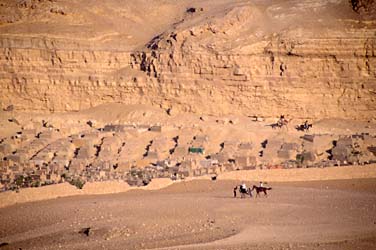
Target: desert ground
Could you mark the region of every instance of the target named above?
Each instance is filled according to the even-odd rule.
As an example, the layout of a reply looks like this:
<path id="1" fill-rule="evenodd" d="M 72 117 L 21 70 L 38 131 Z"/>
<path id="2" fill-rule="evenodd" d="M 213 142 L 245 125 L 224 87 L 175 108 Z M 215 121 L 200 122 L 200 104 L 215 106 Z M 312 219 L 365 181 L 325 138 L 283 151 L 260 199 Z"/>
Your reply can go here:
<path id="1" fill-rule="evenodd" d="M 376 0 L 282 0 L 278 1 L 238 0 L 0 0 L 0 249 L 271 249 L 318 249 L 322 250 L 376 249 Z M 271 188 L 267 197 L 233 197 L 233 188 L 245 181 L 248 187 L 262 180 Z"/>
<path id="2" fill-rule="evenodd" d="M 330 249 L 373 249 L 376 245 L 376 179 L 354 179 L 350 180 L 318 181 L 310 182 L 267 183 L 273 188 L 267 197 L 249 198 L 233 198 L 232 189 L 239 181 L 220 181 L 200 180 L 178 183 L 157 191 L 144 191 L 138 190 L 120 194 L 76 196 L 10 206 L 0 210 L 0 233 L 1 249 Z M 247 181 L 247 185 L 255 184 Z"/>

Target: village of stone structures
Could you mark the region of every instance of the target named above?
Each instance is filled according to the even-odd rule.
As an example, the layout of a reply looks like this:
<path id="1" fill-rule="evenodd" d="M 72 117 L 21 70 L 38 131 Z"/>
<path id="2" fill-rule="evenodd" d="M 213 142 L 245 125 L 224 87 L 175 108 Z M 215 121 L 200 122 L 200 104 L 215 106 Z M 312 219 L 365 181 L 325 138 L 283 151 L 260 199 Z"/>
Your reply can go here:
<path id="1" fill-rule="evenodd" d="M 109 124 L 100 123 L 96 120 L 68 118 L 73 124 L 65 120 L 59 121 L 32 118 L 24 123 L 20 123 L 11 112 L 2 112 L 5 118 L 4 123 L 16 123 L 17 131 L 1 141 L 0 148 L 2 154 L 1 171 L 2 191 L 41 186 L 67 182 L 82 188 L 86 182 L 117 180 L 126 182 L 131 186 L 146 186 L 153 178 L 169 178 L 173 180 L 183 180 L 188 177 L 194 177 L 207 175 L 215 179 L 218 174 L 229 171 L 263 169 L 322 168 L 338 166 L 361 166 L 376 163 L 376 127 L 371 123 L 358 123 L 359 129 L 349 130 L 332 129 L 342 121 L 318 121 L 312 128 L 300 129 L 288 124 L 278 126 L 280 121 L 261 122 L 256 118 L 222 118 L 206 116 L 193 116 L 189 119 L 171 116 L 163 114 L 163 110 L 144 110 L 139 105 L 136 112 L 141 116 L 146 115 L 151 118 L 149 123 L 141 123 L 136 120 L 129 124 L 124 122 L 118 123 L 114 121 Z M 114 110 L 118 109 L 119 114 L 124 114 L 124 109 L 122 105 L 99 106 L 97 109 Z M 175 124 L 173 120 L 186 120 L 181 124 Z M 158 117 L 159 123 L 154 123 L 154 117 Z M 92 110 L 92 115 L 95 116 L 96 111 Z"/>
<path id="2" fill-rule="evenodd" d="M 0 249 L 249 249 L 253 250 L 274 249 L 376 249 L 376 2 L 372 0 L 290 0 L 270 1 L 248 0 L 106 0 L 0 0 Z"/>

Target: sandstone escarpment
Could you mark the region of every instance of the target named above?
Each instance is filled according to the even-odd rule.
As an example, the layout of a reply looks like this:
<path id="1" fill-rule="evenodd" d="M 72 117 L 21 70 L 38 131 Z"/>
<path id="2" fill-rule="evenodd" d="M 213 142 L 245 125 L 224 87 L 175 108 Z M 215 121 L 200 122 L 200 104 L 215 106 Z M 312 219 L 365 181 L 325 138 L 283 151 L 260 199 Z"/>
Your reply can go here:
<path id="1" fill-rule="evenodd" d="M 125 103 L 137 102 L 138 100 L 132 93 L 137 92 L 139 87 L 137 83 L 128 84 L 126 77 L 130 78 L 128 74 L 119 76 L 113 75 L 125 65 L 129 65 L 130 59 L 129 52 L 118 52 L 91 50 L 73 50 L 22 48 L 2 48 L 0 57 L 1 65 L 1 79 L 2 89 L 0 98 L 3 106 L 14 103 L 18 110 L 44 110 L 55 111 L 78 110 L 94 106 L 101 103 L 121 101 Z"/>
<path id="2" fill-rule="evenodd" d="M 232 113 L 270 117 L 285 114 L 299 118 L 342 117 L 368 119 L 376 117 L 376 50 L 376 22 L 368 7 L 355 7 L 348 1 L 282 1 L 276 4 L 260 2 L 206 1 L 202 2 L 188 1 L 177 3 L 166 1 L 153 11 L 149 5 L 150 15 L 135 13 L 133 3 L 127 6 L 104 5 L 101 12 L 91 5 L 90 11 L 79 13 L 64 2 L 44 1 L 33 7 L 34 1 L 27 1 L 17 8 L 20 18 L 13 24 L 0 26 L 3 31 L 0 42 L 0 104 L 4 108 L 13 103 L 17 110 L 65 111 L 82 109 L 110 102 L 149 104 L 167 109 L 219 115 Z M 52 20 L 56 25 L 63 21 L 69 23 L 74 36 L 67 39 L 68 30 L 51 30 L 49 23 L 31 24 L 30 19 L 34 15 L 41 20 Z M 65 10 L 64 14 L 51 12 L 42 15 L 41 9 L 55 9 L 59 7 Z M 130 17 L 126 24 L 131 28 L 113 26 L 122 22 L 125 14 Z M 30 22 L 30 30 L 37 30 L 32 34 L 25 34 L 24 22 Z M 139 35 L 143 32 L 151 37 L 152 29 L 157 36 L 152 39 Z M 79 26 L 86 31 L 83 35 L 78 35 Z M 113 18 L 105 10 L 114 12 Z M 143 17 L 147 25 L 140 25 Z M 155 12 L 162 13 L 159 20 Z M 75 0 L 75 7 L 82 7 Z M 99 20 L 101 15 L 107 20 Z"/>
<path id="3" fill-rule="evenodd" d="M 277 32 L 264 32 L 252 24 L 262 19 L 256 7 L 242 6 L 231 10 L 225 16 L 200 26 L 185 26 L 161 35 L 149 44 L 150 51 L 134 54 L 134 67 L 147 72 L 149 76 L 157 79 L 163 85 L 175 86 L 173 90 L 174 96 L 187 111 L 209 113 L 228 113 L 235 112 L 263 116 L 275 116 L 282 113 L 287 113 L 294 117 L 327 117 L 340 116 L 367 119 L 376 115 L 375 105 L 376 97 L 375 23 L 361 24 L 348 20 L 342 22 L 343 26 L 337 30 L 332 27 L 322 27 L 321 33 L 303 28 L 281 30 Z M 273 20 L 264 20 L 263 25 L 273 25 Z"/>

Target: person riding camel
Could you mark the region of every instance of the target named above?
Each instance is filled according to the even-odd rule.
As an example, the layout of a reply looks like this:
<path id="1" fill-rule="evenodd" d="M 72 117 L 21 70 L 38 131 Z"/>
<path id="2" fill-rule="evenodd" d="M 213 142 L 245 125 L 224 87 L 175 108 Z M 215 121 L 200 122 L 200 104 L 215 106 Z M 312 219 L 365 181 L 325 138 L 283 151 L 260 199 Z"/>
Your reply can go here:
<path id="1" fill-rule="evenodd" d="M 277 123 L 280 127 L 286 124 L 287 124 L 287 120 L 286 120 L 284 115 L 281 115 Z"/>
<path id="2" fill-rule="evenodd" d="M 303 129 L 306 130 L 310 129 L 309 128 L 309 125 L 307 120 L 306 120 L 303 125 Z"/>
<path id="3" fill-rule="evenodd" d="M 241 185 L 238 185 L 234 187 L 233 192 L 234 198 L 238 197 L 237 196 L 237 191 L 239 188 L 239 191 L 241 198 L 245 198 L 246 193 L 247 194 L 251 197 L 252 197 L 252 193 L 250 188 L 247 188 L 246 184 L 243 181 Z"/>
<path id="4" fill-rule="evenodd" d="M 241 189 L 245 191 L 247 190 L 246 184 L 243 182 L 241 186 Z"/>

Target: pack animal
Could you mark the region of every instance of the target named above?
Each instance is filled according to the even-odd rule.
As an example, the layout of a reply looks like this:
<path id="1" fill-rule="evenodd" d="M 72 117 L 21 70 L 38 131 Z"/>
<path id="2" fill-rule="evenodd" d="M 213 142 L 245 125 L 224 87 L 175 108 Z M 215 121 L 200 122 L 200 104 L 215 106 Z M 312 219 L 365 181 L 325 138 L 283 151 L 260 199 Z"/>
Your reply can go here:
<path id="1" fill-rule="evenodd" d="M 305 132 L 309 131 L 310 128 L 312 128 L 312 124 L 305 124 L 307 123 L 299 125 L 298 125 L 295 127 L 297 131 L 304 131 L 302 132 L 306 131 Z"/>
<path id="2" fill-rule="evenodd" d="M 268 125 L 272 127 L 272 129 L 276 129 L 277 128 L 282 129 L 284 126 L 287 130 L 288 129 L 288 125 L 289 121 L 285 119 L 281 119 L 279 120 L 275 123 Z"/>
<path id="3" fill-rule="evenodd" d="M 258 197 L 260 194 L 261 193 L 263 192 L 265 197 L 267 197 L 267 190 L 272 190 L 272 188 L 270 187 L 261 187 L 253 185 L 252 189 L 251 190 L 251 191 L 256 190 L 256 196 L 254 197 Z"/>
<path id="4" fill-rule="evenodd" d="M 248 196 L 252 197 L 252 192 L 251 188 L 248 188 L 244 189 L 242 185 L 237 185 L 239 186 L 235 186 L 233 190 L 234 198 L 238 197 L 237 196 L 237 192 L 238 190 L 240 194 L 240 198 L 245 198 L 246 195 L 250 195 Z"/>

